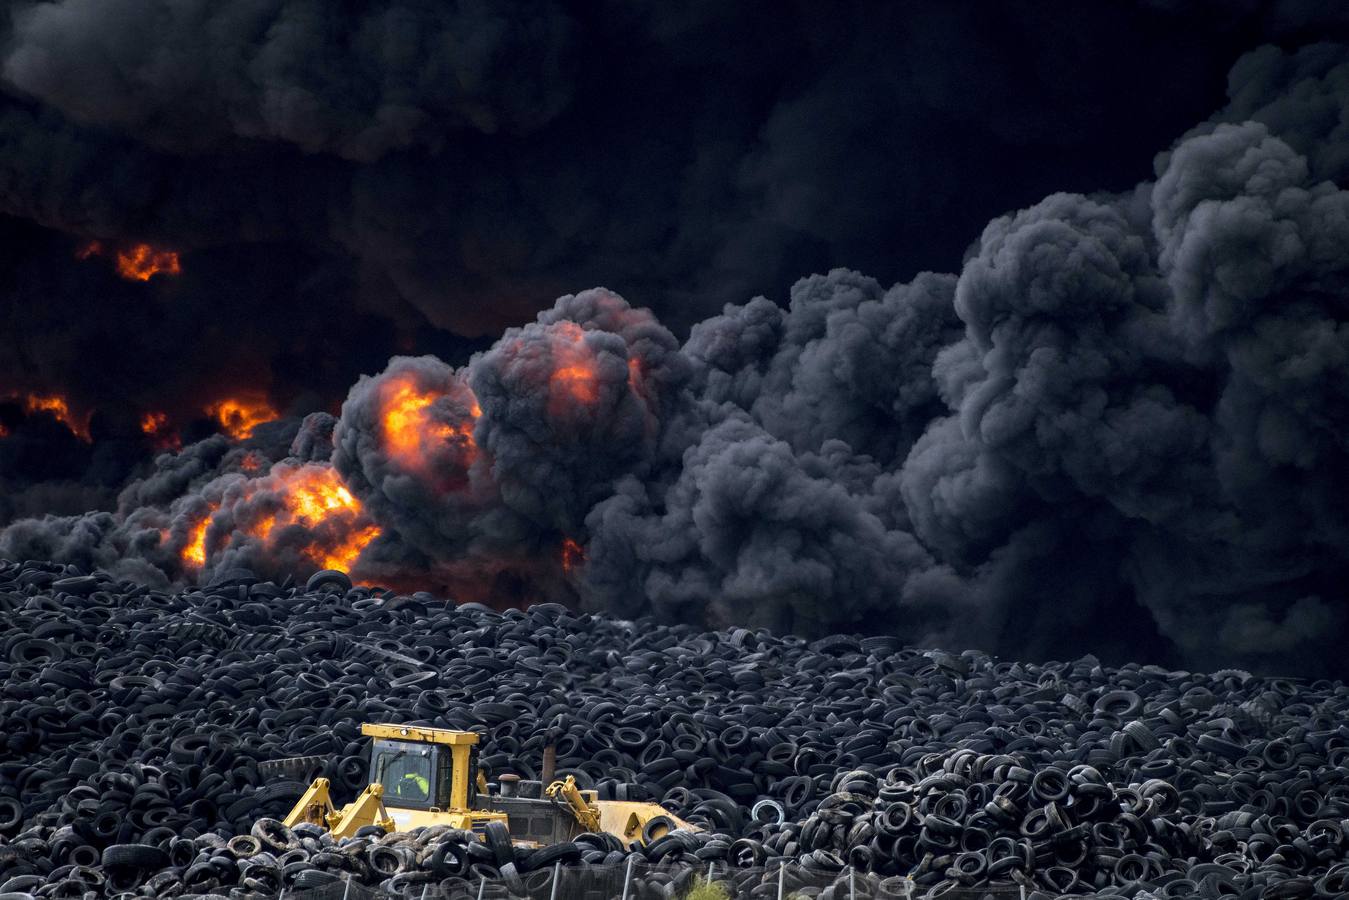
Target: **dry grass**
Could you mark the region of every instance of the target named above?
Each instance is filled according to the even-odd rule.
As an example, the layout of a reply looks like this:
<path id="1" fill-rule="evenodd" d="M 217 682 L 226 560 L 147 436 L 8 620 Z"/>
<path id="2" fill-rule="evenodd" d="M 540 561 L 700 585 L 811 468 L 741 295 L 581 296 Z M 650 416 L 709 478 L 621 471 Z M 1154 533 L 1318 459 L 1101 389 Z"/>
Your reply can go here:
<path id="1" fill-rule="evenodd" d="M 710 882 L 702 878 L 698 878 L 685 896 L 684 900 L 729 900 L 730 895 L 724 884 L 717 882 Z"/>

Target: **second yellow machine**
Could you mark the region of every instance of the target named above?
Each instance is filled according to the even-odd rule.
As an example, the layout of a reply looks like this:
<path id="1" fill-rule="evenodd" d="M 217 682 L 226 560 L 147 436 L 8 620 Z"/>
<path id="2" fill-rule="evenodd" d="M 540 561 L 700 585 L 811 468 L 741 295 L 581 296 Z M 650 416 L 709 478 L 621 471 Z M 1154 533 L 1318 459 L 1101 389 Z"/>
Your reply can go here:
<path id="1" fill-rule="evenodd" d="M 329 795 L 329 781 L 317 777 L 284 820 L 287 827 L 306 821 L 325 828 L 336 837 L 350 836 L 364 826 L 375 825 L 387 832 L 408 831 L 422 826 L 445 825 L 487 836 L 490 830 L 520 846 L 543 846 L 564 841 L 585 832 L 608 832 L 625 844 L 649 842 L 673 829 L 697 829 L 656 804 L 647 802 L 598 800 L 595 792 L 578 789 L 572 776 L 552 783 L 530 797 L 529 783 L 504 775 L 497 793 L 488 793 L 486 781 L 476 767 L 477 733 L 389 724 L 363 724 L 362 733 L 372 739 L 369 784 L 354 801 L 337 810 Z"/>

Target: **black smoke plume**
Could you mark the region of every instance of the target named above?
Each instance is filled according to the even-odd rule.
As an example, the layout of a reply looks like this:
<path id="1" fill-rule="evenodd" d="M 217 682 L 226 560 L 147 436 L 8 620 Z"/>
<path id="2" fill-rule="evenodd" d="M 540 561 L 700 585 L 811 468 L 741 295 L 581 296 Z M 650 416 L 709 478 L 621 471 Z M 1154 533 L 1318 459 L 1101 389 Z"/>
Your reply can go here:
<path id="1" fill-rule="evenodd" d="M 368 580 L 505 603 L 558 596 L 581 608 L 709 623 L 745 622 L 811 634 L 856 629 L 1040 657 L 1093 651 L 1172 664 L 1344 674 L 1349 386 L 1348 48 L 1335 44 L 1255 50 L 1230 71 L 1227 105 L 1156 157 L 1153 178 L 1133 187 L 1079 155 L 1084 134 L 1151 135 L 1156 148 L 1200 117 L 1121 128 L 1123 109 L 1061 129 L 1053 96 L 1088 77 L 1111 87 L 1108 59 L 1087 66 L 1049 13 L 1020 9 L 1028 45 L 1058 48 L 1043 74 L 1050 100 L 1033 111 L 931 54 L 930 37 L 964 22 L 984 50 L 1006 42 L 968 9 L 827 21 L 803 9 L 770 22 L 707 11 L 680 18 L 635 6 L 592 19 L 561 7 L 476 18 L 390 3 L 358 19 L 354 41 L 327 46 L 323 4 L 222 5 L 183 21 L 150 2 L 62 2 L 16 11 L 3 72 L 14 94 L 0 113 L 0 207 L 46 228 L 10 226 L 35 252 L 5 265 L 11 298 L 48 286 L 72 307 L 25 321 L 7 375 L 18 392 L 56 383 L 93 416 L 89 444 L 75 437 L 8 501 L 18 519 L 0 534 L 0 556 L 54 558 L 164 584 L 214 580 L 239 565 L 277 577 L 337 564 Z M 303 413 L 355 380 L 338 414 L 290 415 L 239 442 L 215 435 L 148 462 L 131 410 L 161 409 L 186 422 L 221 391 L 259 390 L 280 413 Z M 1003 198 L 956 274 L 923 273 L 890 287 L 846 268 L 740 303 L 788 269 L 848 257 L 886 280 L 959 253 L 927 227 L 961 198 L 936 186 L 948 177 Z M 111 276 L 104 261 L 70 262 L 78 239 L 170 241 L 184 252 L 184 274 L 132 286 Z M 700 85 L 733 84 L 700 107 L 663 105 L 652 83 L 613 81 L 614 71 L 651 72 L 623 54 L 650 55 Z M 1322 24 L 1295 3 L 1248 9 L 1219 40 L 1247 45 L 1253 29 L 1295 38 Z M 49 413 L 0 409 L 9 479 L 26 479 L 25 436 L 63 431 Z M 1194 6 L 1159 4 L 1153 10 L 1099 13 L 1092 27 L 1138 28 L 1198 19 Z M 894 150 L 926 134 L 949 152 L 917 182 Z M 1130 92 L 1204 92 L 1175 64 L 1135 77 Z M 490 343 L 470 339 L 530 314 L 533 298 L 583 282 L 609 285 L 567 296 Z M 957 150 L 973 128 L 993 130 L 1001 166 Z M 238 39 L 195 52 L 164 49 L 210 26 Z M 1065 192 L 1019 172 L 1029 156 L 1057 166 Z M 597 30 L 622 54 L 602 67 L 586 49 Z M 684 138 L 659 142 L 655 112 L 671 112 Z M 115 329 L 111 337 L 68 324 L 81 316 Z M 895 45 L 929 64 L 895 69 Z M 127 353 L 148 335 L 163 358 Z M 382 71 L 377 90 L 352 73 Z M 443 342 L 438 326 L 471 338 Z M 230 46 L 255 48 L 251 66 Z"/>

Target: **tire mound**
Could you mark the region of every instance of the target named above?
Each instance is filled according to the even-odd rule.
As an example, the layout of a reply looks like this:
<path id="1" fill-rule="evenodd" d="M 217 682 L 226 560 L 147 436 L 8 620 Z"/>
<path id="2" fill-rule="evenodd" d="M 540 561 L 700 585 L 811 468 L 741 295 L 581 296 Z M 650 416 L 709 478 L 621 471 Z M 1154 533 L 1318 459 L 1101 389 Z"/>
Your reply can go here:
<path id="1" fill-rule="evenodd" d="M 1135 665 L 1106 668 L 1093 659 L 1037 664 L 1001 661 L 978 652 L 917 651 L 886 637 L 836 636 L 813 642 L 740 628 L 719 632 L 593 617 L 551 603 L 499 613 L 473 603 L 458 607 L 316 576 L 303 589 L 232 572 L 228 583 L 172 595 L 68 565 L 0 562 L 0 740 L 0 893 L 48 897 L 278 894 L 346 879 L 417 897 L 429 883 L 451 886 L 483 877 L 530 885 L 530 874 L 555 866 L 616 865 L 635 853 L 652 863 L 761 868 L 785 860 L 826 875 L 847 870 L 913 878 L 922 894 L 993 883 L 1024 884 L 1028 897 L 1338 898 L 1349 890 L 1349 689 L 1339 683 L 1256 678 L 1245 672 L 1189 673 Z M 643 848 L 597 834 L 531 852 L 444 828 L 335 840 L 318 828 L 279 823 L 312 776 L 329 777 L 339 803 L 351 799 L 367 778 L 360 724 L 374 720 L 476 730 L 483 736 L 480 761 L 489 772 L 536 780 L 545 745 L 556 746 L 558 770 L 605 799 L 651 799 L 706 830 L 658 834 Z"/>

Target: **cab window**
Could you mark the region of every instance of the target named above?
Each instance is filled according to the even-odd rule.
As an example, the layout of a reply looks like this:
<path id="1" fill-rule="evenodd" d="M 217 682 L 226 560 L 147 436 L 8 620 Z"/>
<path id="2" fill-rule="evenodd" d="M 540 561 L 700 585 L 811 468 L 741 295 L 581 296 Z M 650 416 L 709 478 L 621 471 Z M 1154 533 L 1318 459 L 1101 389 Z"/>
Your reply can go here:
<path id="1" fill-rule="evenodd" d="M 375 780 L 383 786 L 385 800 L 394 804 L 405 802 L 425 805 L 431 802 L 431 790 L 435 777 L 433 754 L 426 748 L 384 748 L 379 751 L 375 763 Z"/>

